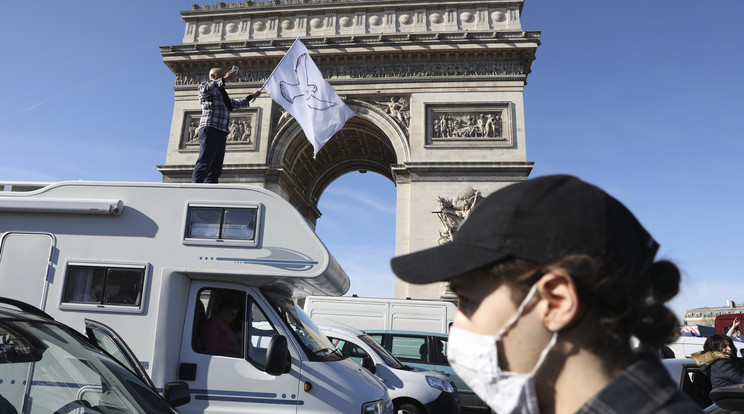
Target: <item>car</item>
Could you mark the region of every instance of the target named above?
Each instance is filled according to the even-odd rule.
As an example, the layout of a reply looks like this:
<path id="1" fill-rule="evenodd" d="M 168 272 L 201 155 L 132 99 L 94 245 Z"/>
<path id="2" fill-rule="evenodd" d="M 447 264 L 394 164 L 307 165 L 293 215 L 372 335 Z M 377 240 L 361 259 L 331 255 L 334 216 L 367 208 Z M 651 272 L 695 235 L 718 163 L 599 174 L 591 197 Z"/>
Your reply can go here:
<path id="1" fill-rule="evenodd" d="M 709 378 L 701 372 L 700 368 L 694 360 L 686 358 L 671 358 L 661 360 L 673 381 L 679 385 L 679 389 L 687 394 L 700 405 L 704 413 L 715 414 L 744 414 L 744 385 L 716 388 L 712 390 Z"/>
<path id="2" fill-rule="evenodd" d="M 9 414 L 22 413 L 49 413 L 62 414 L 80 412 L 87 414 L 98 413 L 115 413 L 168 414 L 177 413 L 174 407 L 187 403 L 190 399 L 189 386 L 183 382 L 166 383 L 161 397 L 142 367 L 126 345 L 111 329 L 94 321 L 86 321 L 86 330 L 88 337 L 68 326 L 56 321 L 43 311 L 24 302 L 9 298 L 0 298 L 0 412 Z"/>
<path id="3" fill-rule="evenodd" d="M 360 364 L 379 377 L 386 386 L 393 402 L 394 412 L 398 414 L 456 414 L 460 412 L 460 398 L 454 383 L 446 376 L 434 371 L 424 370 L 409 367 L 392 355 L 377 342 L 361 331 L 353 328 L 322 324 L 317 325 L 340 353 Z"/>
<path id="4" fill-rule="evenodd" d="M 710 398 L 709 394 L 712 388 L 708 377 L 702 373 L 700 368 L 694 360 L 687 358 L 668 358 L 661 360 L 663 364 L 673 381 L 678 385 L 680 390 L 687 394 L 703 408 L 710 406 L 713 402 Z"/>
<path id="5" fill-rule="evenodd" d="M 459 393 L 463 412 L 470 411 L 491 411 L 486 403 L 477 396 L 456 374 L 447 360 L 447 349 L 448 335 L 439 333 L 410 331 L 388 330 L 366 330 L 365 332 L 394 356 L 407 365 L 414 367 L 440 372 L 453 380 Z"/>

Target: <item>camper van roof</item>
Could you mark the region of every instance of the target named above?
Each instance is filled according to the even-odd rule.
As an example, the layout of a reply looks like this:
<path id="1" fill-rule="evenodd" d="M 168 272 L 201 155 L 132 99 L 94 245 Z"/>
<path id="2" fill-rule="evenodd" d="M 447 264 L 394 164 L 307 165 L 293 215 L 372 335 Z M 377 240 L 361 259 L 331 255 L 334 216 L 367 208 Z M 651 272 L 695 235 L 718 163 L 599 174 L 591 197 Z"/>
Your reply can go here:
<path id="1" fill-rule="evenodd" d="M 0 235 L 7 232 L 45 233 L 54 235 L 61 253 L 60 260 L 81 260 L 124 261 L 136 259 L 154 266 L 182 268 L 190 274 L 218 275 L 233 280 L 241 279 L 253 285 L 262 286 L 279 283 L 292 290 L 295 297 L 314 295 L 344 295 L 350 286 L 349 278 L 306 220 L 288 200 L 267 189 L 243 184 L 218 184 L 110 182 L 66 181 L 38 187 L 28 185 L 26 191 L 0 191 Z M 23 187 L 15 182 L 14 190 Z"/>

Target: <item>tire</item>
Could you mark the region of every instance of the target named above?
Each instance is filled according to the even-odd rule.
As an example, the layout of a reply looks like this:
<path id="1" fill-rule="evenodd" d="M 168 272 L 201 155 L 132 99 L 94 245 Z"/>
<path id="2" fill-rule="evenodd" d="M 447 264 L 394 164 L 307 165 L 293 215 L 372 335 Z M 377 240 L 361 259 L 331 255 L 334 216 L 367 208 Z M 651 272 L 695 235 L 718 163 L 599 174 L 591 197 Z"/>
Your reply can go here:
<path id="1" fill-rule="evenodd" d="M 395 410 L 395 414 L 426 414 L 419 407 L 414 404 L 410 403 L 405 403 L 398 406 Z"/>

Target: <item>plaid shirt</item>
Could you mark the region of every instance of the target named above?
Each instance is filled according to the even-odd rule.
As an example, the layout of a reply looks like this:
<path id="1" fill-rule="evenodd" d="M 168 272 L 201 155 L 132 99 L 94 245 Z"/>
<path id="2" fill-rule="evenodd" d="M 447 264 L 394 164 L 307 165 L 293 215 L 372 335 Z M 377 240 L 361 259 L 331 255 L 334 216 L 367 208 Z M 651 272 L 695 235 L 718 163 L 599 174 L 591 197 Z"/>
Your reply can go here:
<path id="1" fill-rule="evenodd" d="M 206 126 L 212 127 L 221 131 L 228 133 L 229 129 L 230 112 L 224 102 L 220 89 L 225 86 L 224 79 L 220 78 L 213 81 L 203 83 L 199 86 L 198 91 L 199 100 L 202 107 L 202 114 L 199 127 L 202 128 Z M 240 99 L 230 99 L 234 110 L 249 106 L 251 99 L 247 97 Z"/>
<path id="2" fill-rule="evenodd" d="M 602 390 L 583 405 L 575 414 L 685 414 L 702 413 L 702 409 L 690 398 L 678 389 L 657 357 L 651 354 L 642 354 L 639 358 Z"/>

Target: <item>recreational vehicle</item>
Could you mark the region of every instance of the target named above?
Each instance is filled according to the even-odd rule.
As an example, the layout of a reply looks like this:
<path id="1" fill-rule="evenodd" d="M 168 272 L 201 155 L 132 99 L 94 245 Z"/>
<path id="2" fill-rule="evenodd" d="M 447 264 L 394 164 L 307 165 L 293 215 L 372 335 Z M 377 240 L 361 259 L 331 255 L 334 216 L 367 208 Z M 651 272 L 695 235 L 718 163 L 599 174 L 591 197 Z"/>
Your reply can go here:
<path id="1" fill-rule="evenodd" d="M 0 193 L 0 291 L 4 296 L 34 304 L 57 320 L 81 330 L 89 318 L 113 327 L 129 345 L 159 390 L 171 381 L 185 381 L 191 390 L 191 402 L 179 408 L 182 413 L 266 413 L 392 413 L 392 403 L 385 387 L 369 372 L 338 353 L 293 299 L 311 295 L 344 295 L 350 280 L 305 220 L 292 205 L 275 193 L 253 186 L 189 184 L 62 182 L 24 191 L 11 191 L 19 186 L 6 185 Z"/>

